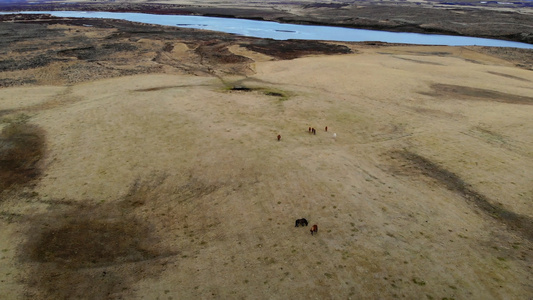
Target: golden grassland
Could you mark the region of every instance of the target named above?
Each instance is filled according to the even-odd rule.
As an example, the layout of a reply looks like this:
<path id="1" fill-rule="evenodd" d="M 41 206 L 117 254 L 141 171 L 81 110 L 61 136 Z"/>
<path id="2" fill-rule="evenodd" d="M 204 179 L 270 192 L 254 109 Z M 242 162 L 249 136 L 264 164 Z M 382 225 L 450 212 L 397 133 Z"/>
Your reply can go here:
<path id="1" fill-rule="evenodd" d="M 400 299 L 527 299 L 533 295 L 533 187 L 533 72 L 470 47 L 405 46 L 346 44 L 353 54 L 308 56 L 284 61 L 235 44 L 223 49 L 244 58 L 214 73 L 190 71 L 199 64 L 190 43 L 137 40 L 147 47 L 168 47 L 163 57 L 148 51 L 137 62 L 152 71 L 141 74 L 67 82 L 57 80 L 64 61 L 35 69 L 14 71 L 8 76 L 34 74 L 37 83 L 0 88 L 2 178 L 22 178 L 4 187 L 0 204 L 0 289 L 6 299 L 189 299 L 193 298 L 300 299 Z M 304 217 L 320 229 L 313 237 L 308 228 L 294 227 L 294 220 Z M 152 67 L 172 59 L 190 68 Z M 316 127 L 317 135 L 309 134 L 308 127 Z"/>

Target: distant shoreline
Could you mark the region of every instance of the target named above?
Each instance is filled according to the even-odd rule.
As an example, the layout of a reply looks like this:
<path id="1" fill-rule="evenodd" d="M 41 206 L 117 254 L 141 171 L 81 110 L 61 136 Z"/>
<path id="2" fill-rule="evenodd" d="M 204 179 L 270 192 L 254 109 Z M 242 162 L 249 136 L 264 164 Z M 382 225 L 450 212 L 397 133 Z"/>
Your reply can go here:
<path id="1" fill-rule="evenodd" d="M 377 42 L 397 44 L 453 46 L 479 46 L 533 49 L 533 45 L 511 41 L 464 36 L 460 36 L 395 32 L 339 27 L 310 25 L 284 24 L 278 22 L 202 16 L 164 15 L 141 13 L 127 13 L 84 11 L 30 11 L 26 12 L 18 12 L 14 19 L 28 17 L 34 19 L 51 16 L 55 18 L 104 19 L 122 20 L 126 21 L 165 26 L 198 29 L 229 33 L 241 36 L 279 40 L 302 40 L 348 42 Z M 0 11 L 0 15 L 5 13 Z"/>
<path id="2" fill-rule="evenodd" d="M 0 3 L 0 11 L 54 11 L 63 10 L 82 11 L 131 12 L 168 15 L 188 15 L 260 20 L 291 24 L 330 26 L 397 32 L 435 34 L 476 37 L 512 41 L 533 44 L 533 8 L 530 15 L 514 12 L 491 9 L 463 7 L 443 8 L 438 3 L 432 8 L 406 3 L 394 6 L 389 3 L 381 5 L 366 2 L 357 6 L 343 3 L 336 6 L 318 3 L 305 5 L 287 4 L 277 4 L 281 7 L 276 10 L 266 5 L 268 1 L 261 6 L 243 4 L 239 6 L 231 4 L 218 5 L 214 2 L 203 2 L 196 5 L 155 4 L 151 3 L 84 3 L 76 2 L 60 5 L 52 3 L 31 4 L 17 3 Z"/>

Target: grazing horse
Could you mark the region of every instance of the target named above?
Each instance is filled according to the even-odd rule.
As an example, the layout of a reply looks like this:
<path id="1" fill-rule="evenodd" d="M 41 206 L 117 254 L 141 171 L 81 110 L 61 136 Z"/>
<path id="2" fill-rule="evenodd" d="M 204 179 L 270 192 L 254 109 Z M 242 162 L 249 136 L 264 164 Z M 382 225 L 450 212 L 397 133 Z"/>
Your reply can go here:
<path id="1" fill-rule="evenodd" d="M 313 233 L 318 233 L 318 227 L 316 224 L 312 226 L 310 230 L 310 231 L 313 236 Z"/>
<path id="2" fill-rule="evenodd" d="M 308 226 L 308 221 L 304 218 L 300 219 L 297 219 L 295 223 L 295 227 L 297 227 L 301 225 L 302 227 L 304 226 Z"/>
<path id="3" fill-rule="evenodd" d="M 281 139 L 281 135 L 278 135 L 277 138 L 278 141 L 282 140 Z"/>

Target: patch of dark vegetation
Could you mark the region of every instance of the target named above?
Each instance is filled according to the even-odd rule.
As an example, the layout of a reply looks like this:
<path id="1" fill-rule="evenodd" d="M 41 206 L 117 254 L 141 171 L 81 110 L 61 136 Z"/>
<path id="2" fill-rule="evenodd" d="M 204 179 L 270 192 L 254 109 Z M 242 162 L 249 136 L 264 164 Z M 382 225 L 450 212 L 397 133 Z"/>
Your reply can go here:
<path id="1" fill-rule="evenodd" d="M 249 88 L 245 86 L 239 85 L 237 85 L 232 87 L 231 86 L 230 90 L 235 91 L 243 91 L 248 92 L 254 90 L 251 88 Z"/>
<path id="2" fill-rule="evenodd" d="M 504 47 L 476 47 L 472 50 L 478 51 L 482 53 L 497 57 L 513 63 L 518 67 L 524 69 L 529 70 L 533 70 L 533 49 L 512 48 Z M 530 35 L 533 36 L 533 34 Z"/>
<path id="3" fill-rule="evenodd" d="M 163 90 L 167 89 L 176 88 L 176 86 L 163 86 L 159 87 L 155 87 L 142 89 L 136 89 L 135 92 L 147 92 Z"/>
<path id="4" fill-rule="evenodd" d="M 170 43 L 166 43 L 162 50 L 165 52 L 170 52 L 174 49 L 174 45 L 173 44 L 169 42 Z"/>
<path id="5" fill-rule="evenodd" d="M 35 84 L 37 81 L 35 79 L 31 78 L 22 78 L 18 79 L 10 78 L 2 78 L 4 79 L 0 79 L 0 87 L 8 87 L 19 86 L 29 84 Z"/>
<path id="6" fill-rule="evenodd" d="M 76 83 L 86 81 L 97 78 L 108 78 L 122 76 L 126 76 L 145 73 L 150 73 L 152 69 L 141 66 L 133 66 L 133 69 L 121 69 L 117 68 L 109 67 L 98 62 L 94 63 L 86 62 L 85 61 L 81 63 L 72 64 L 62 68 L 61 73 L 62 78 L 68 83 Z"/>
<path id="7" fill-rule="evenodd" d="M 447 97 L 451 97 L 459 99 L 469 99 L 481 101 L 490 101 L 513 104 L 533 105 L 533 97 L 515 95 L 496 91 L 465 86 L 442 84 L 432 84 L 431 87 L 434 91 L 430 93 L 420 93 L 422 94 L 442 98 L 443 96 Z"/>
<path id="8" fill-rule="evenodd" d="M 280 59 L 285 59 L 289 60 L 308 55 L 331 54 L 348 54 L 353 52 L 346 46 L 313 41 L 306 41 L 290 40 L 284 41 L 270 40 L 264 39 L 266 40 L 258 40 L 248 44 L 241 44 L 241 46 L 246 48 L 249 50 L 261 53 Z"/>
<path id="9" fill-rule="evenodd" d="M 210 194 L 216 191 L 219 187 L 215 185 L 209 185 L 205 183 L 195 179 L 191 179 L 187 184 L 183 185 L 178 188 L 178 194 L 176 199 L 177 203 L 182 203 L 190 201 L 194 199 L 200 198 Z"/>
<path id="10" fill-rule="evenodd" d="M 228 89 L 232 91 L 243 92 L 249 92 L 256 91 L 261 93 L 267 96 L 270 96 L 280 98 L 284 100 L 288 99 L 289 95 L 285 92 L 280 90 L 270 88 L 260 87 L 249 87 L 242 85 L 235 85 L 231 87 Z"/>
<path id="11" fill-rule="evenodd" d="M 132 44 L 128 43 L 111 43 L 107 44 L 103 44 L 102 49 L 107 50 L 113 52 L 135 51 L 138 50 L 138 47 Z"/>
<path id="12" fill-rule="evenodd" d="M 74 57 L 81 60 L 87 60 L 102 59 L 111 55 L 118 52 L 122 52 L 135 51 L 138 49 L 135 45 L 127 43 L 109 43 L 107 44 L 92 46 L 82 47 L 58 51 L 57 55 L 61 57 Z"/>
<path id="13" fill-rule="evenodd" d="M 488 71 L 488 73 L 495 75 L 500 76 L 517 80 L 527 82 L 529 82 L 532 81 L 521 77 L 516 76 L 503 73 L 496 72 L 492 71 Z"/>
<path id="14" fill-rule="evenodd" d="M 350 5 L 347 3 L 313 3 L 309 4 L 306 4 L 302 6 L 304 9 L 315 8 L 328 8 L 337 9 L 345 7 Z"/>
<path id="15" fill-rule="evenodd" d="M 149 221 L 132 215 L 136 205 L 125 200 L 115 203 L 106 204 L 102 203 L 95 204 L 90 200 L 84 200 L 82 205 L 75 201 L 66 201 L 67 205 L 60 205 L 66 200 L 50 201 L 52 209 L 48 212 L 37 216 L 28 217 L 31 225 L 28 231 L 25 243 L 19 247 L 18 255 L 22 262 L 28 265 L 32 270 L 24 281 L 27 286 L 27 297 L 38 299 L 118 299 L 125 298 L 132 284 L 145 277 L 155 277 L 162 272 L 163 267 L 176 253 L 164 250 Z M 145 194 L 141 193 L 137 195 L 145 201 Z"/>
<path id="16" fill-rule="evenodd" d="M 72 206 L 76 204 L 76 202 L 71 200 L 61 199 L 62 200 L 52 199 L 42 199 L 38 201 L 41 203 L 43 203 L 55 206 L 60 205 Z"/>
<path id="17" fill-rule="evenodd" d="M 409 163 L 402 166 L 406 168 L 431 178 L 435 180 L 446 188 L 459 194 L 469 203 L 474 205 L 489 216 L 505 224 L 507 227 L 520 233 L 526 238 L 533 241 L 533 222 L 532 218 L 510 211 L 500 206 L 495 205 L 485 196 L 474 190 L 457 175 L 445 169 L 428 159 L 415 153 L 408 151 L 399 151 L 392 153 L 393 157 L 402 159 Z"/>
<path id="18" fill-rule="evenodd" d="M 155 14 L 184 15 L 189 15 L 194 13 L 184 8 L 184 5 L 176 5 L 156 3 L 139 3 L 107 1 L 92 1 L 88 3 L 73 2 L 68 4 L 68 10 L 89 11 L 127 12 L 141 12 L 151 14 Z M 7 3 L 0 3 L 0 7 L 2 11 L 61 11 L 65 9 L 64 6 L 53 3 L 55 1 L 7 1 L 3 0 Z"/>
<path id="19" fill-rule="evenodd" d="M 193 52 L 200 56 L 202 64 L 226 64 L 249 63 L 253 61 L 248 58 L 243 56 L 237 55 L 228 50 L 227 44 L 216 41 L 208 41 L 200 44 Z"/>
<path id="20" fill-rule="evenodd" d="M 38 164 L 39 160 L 43 157 L 45 148 L 45 139 L 44 131 L 37 126 L 23 122 L 13 122 L 5 127 L 0 134 L 0 192 L 14 185 L 23 185 L 37 178 L 41 174 Z"/>
<path id="21" fill-rule="evenodd" d="M 254 60 L 231 52 L 227 47 L 238 43 L 254 45 L 269 54 L 282 59 L 298 57 L 311 54 L 326 54 L 351 53 L 348 47 L 325 43 L 306 41 L 268 41 L 217 32 L 143 24 L 120 20 L 57 18 L 46 15 L 35 16 L 33 20 L 25 20 L 22 14 L 19 21 L 17 16 L 11 16 L 14 22 L 0 22 L 0 53 L 4 58 L 0 63 L 0 70 L 18 70 L 30 68 L 46 67 L 50 63 L 60 64 L 60 68 L 52 70 L 51 77 L 65 83 L 76 83 L 96 79 L 159 72 L 164 64 L 188 74 L 206 75 L 237 74 L 246 75 L 253 72 L 249 65 Z M 156 51 L 156 56 L 151 60 L 157 64 L 138 64 L 140 57 L 148 57 L 154 53 L 153 46 L 143 43 L 136 43 L 141 39 L 158 40 L 165 45 Z M 190 50 L 188 59 L 180 60 L 164 54 L 170 52 L 176 43 L 185 43 Z M 6 79 L 0 80 L 0 86 L 14 86 L 29 83 L 39 84 L 39 80 L 29 78 L 22 80 L 15 80 Z M 102 34 L 90 37 L 85 34 L 87 25 Z M 72 58 L 79 60 L 78 64 L 72 64 Z M 67 26 L 55 27 L 48 25 L 61 24 Z M 49 41 L 43 49 L 43 40 Z"/>
<path id="22" fill-rule="evenodd" d="M 6 115 L 12 114 L 15 111 L 13 110 L 0 110 L 0 117 L 2 117 Z"/>
<path id="23" fill-rule="evenodd" d="M 83 47 L 71 49 L 57 51 L 57 55 L 61 57 L 75 57 L 78 59 L 87 59 L 93 56 L 93 52 L 95 51 L 95 47 L 91 46 L 87 46 L 89 47 Z"/>
<path id="24" fill-rule="evenodd" d="M 10 51 L 19 52 L 18 49 L 13 47 L 15 43 L 22 42 L 22 43 L 35 42 L 41 43 L 47 39 L 57 38 L 63 36 L 64 29 L 51 29 L 41 24 L 27 23 L 15 23 L 17 16 L 25 17 L 33 15 L 0 15 L 0 53 L 4 54 Z M 24 52 L 30 48 L 33 48 L 40 49 L 33 45 L 24 45 L 22 48 Z"/>
<path id="25" fill-rule="evenodd" d="M 0 61 L 0 72 L 11 71 L 32 69 L 46 66 L 57 60 L 47 55 L 42 54 L 32 57 L 28 58 L 16 59 L 6 59 Z"/>
<path id="26" fill-rule="evenodd" d="M 43 263 L 52 262 L 63 267 L 70 269 L 91 268 L 156 258 L 158 254 L 150 250 L 149 242 L 145 240 L 149 235 L 148 227 L 134 219 L 127 219 L 121 218 L 117 220 L 103 218 L 95 220 L 91 217 L 86 219 L 77 217 L 66 222 L 55 228 L 46 229 L 36 241 L 36 246 L 31 248 L 30 259 L 36 262 Z"/>
<path id="27" fill-rule="evenodd" d="M 8 223 L 12 223 L 17 221 L 21 219 L 22 215 L 21 214 L 13 213 L 3 211 L 1 212 L 0 213 L 0 218 Z"/>
<path id="28" fill-rule="evenodd" d="M 444 57 L 449 56 L 453 53 L 450 52 L 438 51 L 413 51 L 409 52 L 415 55 L 430 56 L 440 56 Z"/>
<path id="29" fill-rule="evenodd" d="M 407 58 L 403 57 L 393 56 L 394 58 L 404 60 L 418 63 L 422 64 L 437 65 L 442 66 L 443 64 L 432 62 L 419 60 Z"/>
<path id="30" fill-rule="evenodd" d="M 278 92 L 269 91 L 265 92 L 265 95 L 269 96 L 280 97 L 284 97 L 285 95 L 279 92 Z"/>

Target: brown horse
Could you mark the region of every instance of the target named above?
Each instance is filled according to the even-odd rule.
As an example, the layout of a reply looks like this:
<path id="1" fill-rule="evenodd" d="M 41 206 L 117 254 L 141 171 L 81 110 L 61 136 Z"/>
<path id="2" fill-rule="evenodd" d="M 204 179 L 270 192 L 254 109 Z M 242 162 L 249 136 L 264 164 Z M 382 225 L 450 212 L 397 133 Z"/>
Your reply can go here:
<path id="1" fill-rule="evenodd" d="M 278 135 L 277 138 L 278 141 L 282 140 L 281 139 L 281 135 Z"/>
<path id="2" fill-rule="evenodd" d="M 316 224 L 312 226 L 310 230 L 311 234 L 313 235 L 314 233 L 318 233 L 318 227 Z"/>

